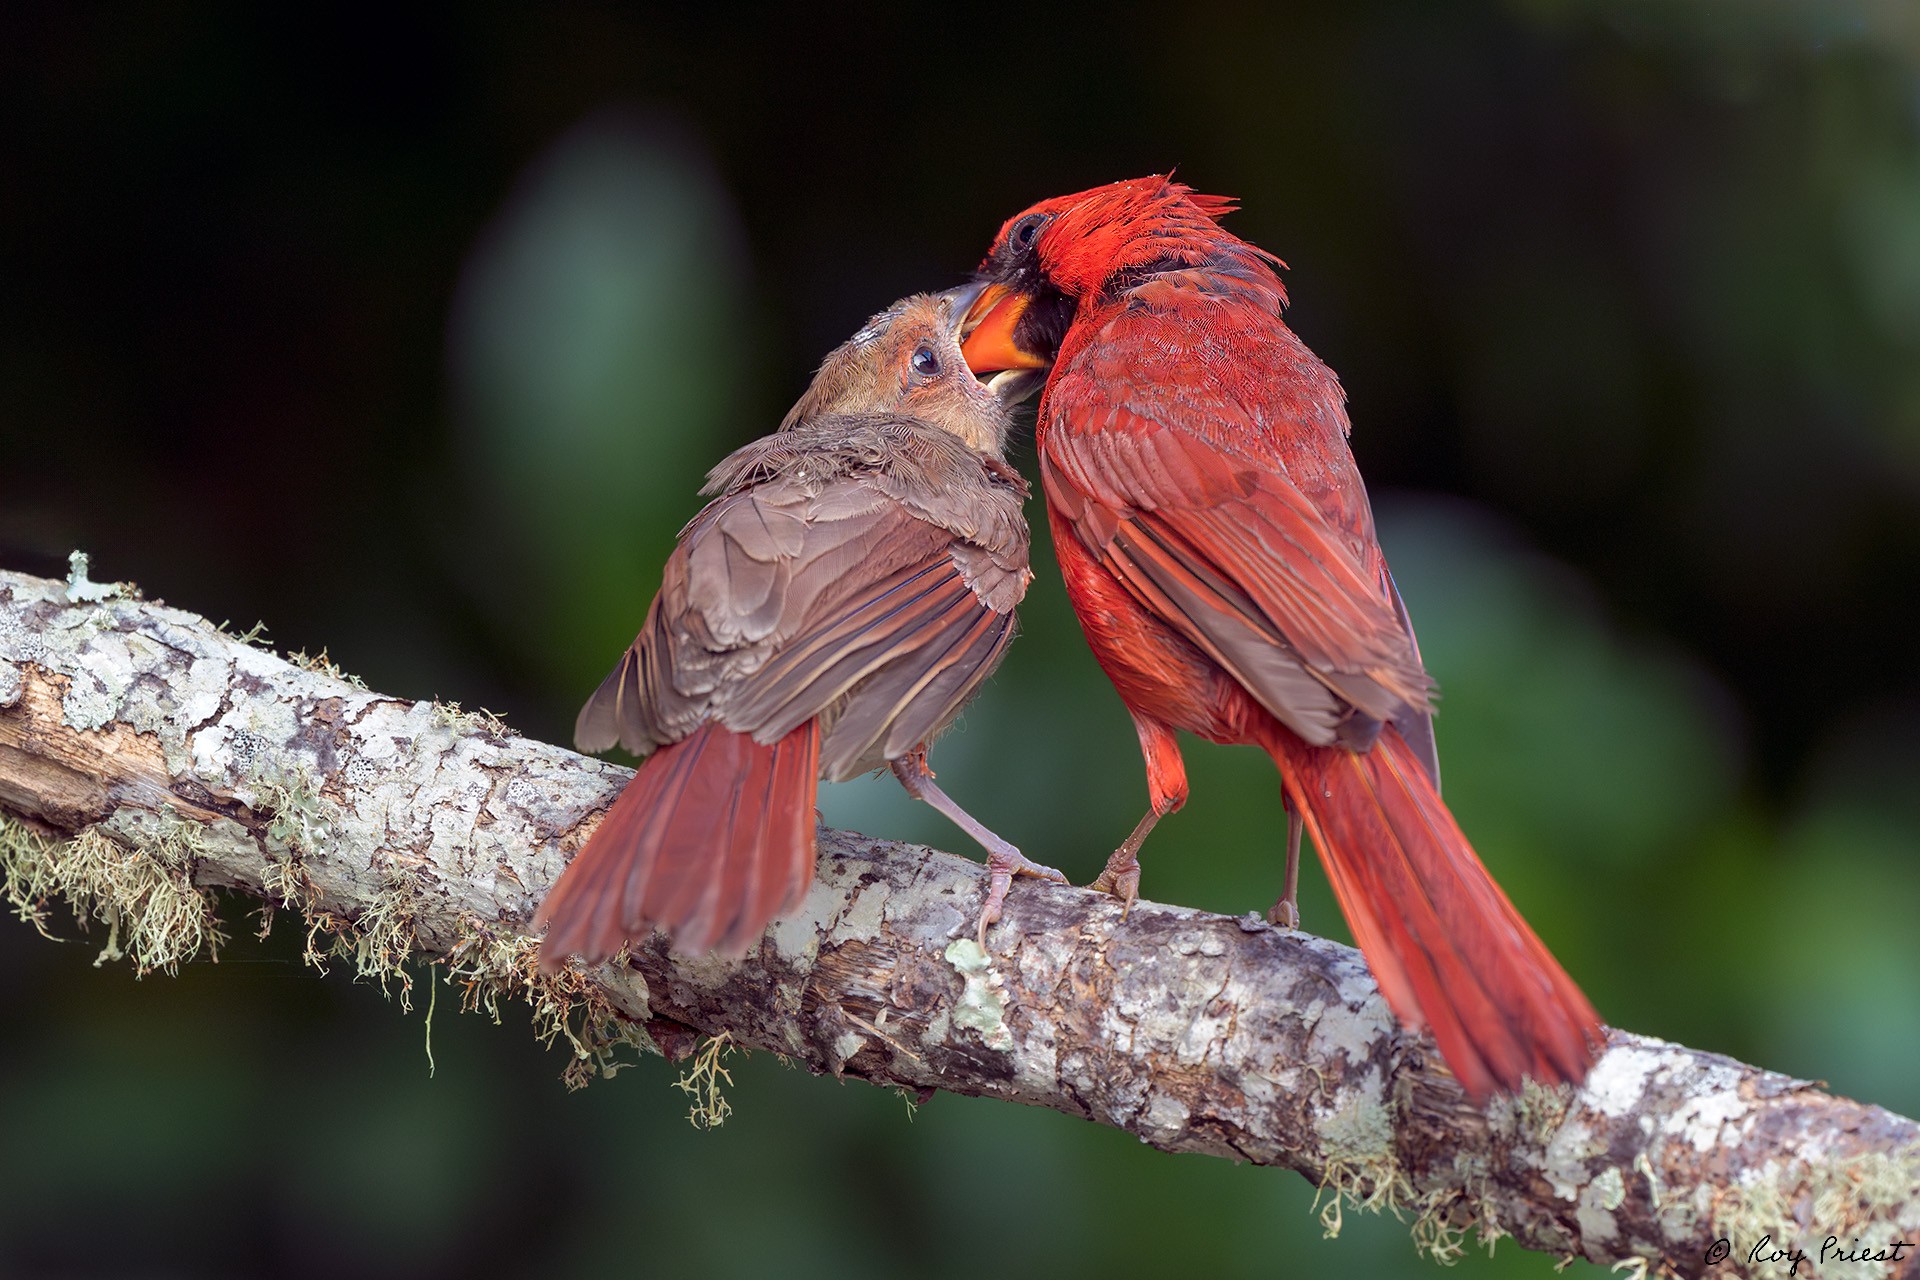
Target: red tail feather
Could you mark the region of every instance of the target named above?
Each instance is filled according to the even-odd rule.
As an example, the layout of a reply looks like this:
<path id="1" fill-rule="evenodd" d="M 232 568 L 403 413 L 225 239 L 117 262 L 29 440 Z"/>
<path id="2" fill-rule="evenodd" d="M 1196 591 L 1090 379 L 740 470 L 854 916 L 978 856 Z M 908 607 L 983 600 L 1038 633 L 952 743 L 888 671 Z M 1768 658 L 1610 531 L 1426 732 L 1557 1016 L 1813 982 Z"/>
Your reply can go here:
<path id="1" fill-rule="evenodd" d="M 1390 1006 L 1407 1025 L 1431 1027 L 1442 1056 L 1471 1095 L 1482 1099 L 1496 1089 L 1517 1090 L 1524 1075 L 1546 1083 L 1581 1080 L 1602 1044 L 1600 1020 L 1589 1002 L 1510 903 L 1474 853 L 1413 752 L 1397 731 L 1388 727 L 1370 752 L 1309 747 L 1283 729 L 1268 746 L 1311 833 L 1345 916 Z"/>
<path id="2" fill-rule="evenodd" d="M 711 723 L 648 757 L 541 905 L 533 925 L 547 928 L 539 959 L 543 970 L 556 970 L 570 954 L 601 960 L 656 927 L 670 932 L 676 951 L 741 954 L 772 920 L 797 906 L 812 878 L 815 860 L 815 808 L 820 740 L 817 722 L 809 721 L 770 746 Z"/>

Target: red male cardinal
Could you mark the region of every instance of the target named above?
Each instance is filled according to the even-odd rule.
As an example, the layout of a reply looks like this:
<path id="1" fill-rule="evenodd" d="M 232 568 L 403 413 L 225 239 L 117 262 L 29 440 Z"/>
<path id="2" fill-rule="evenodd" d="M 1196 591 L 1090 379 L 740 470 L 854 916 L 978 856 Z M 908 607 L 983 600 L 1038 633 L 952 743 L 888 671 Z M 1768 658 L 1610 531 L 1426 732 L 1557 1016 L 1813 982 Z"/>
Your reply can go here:
<path id="1" fill-rule="evenodd" d="M 797 906 L 814 874 L 817 779 L 842 780 L 889 764 L 910 793 L 932 804 L 988 848 L 991 881 L 978 932 L 985 936 L 1016 873 L 1064 882 L 1060 872 L 1033 863 L 966 814 L 933 783 L 924 752 L 996 667 L 1015 631 L 1014 611 L 1030 580 L 1024 482 L 1002 459 L 1009 407 L 1021 374 L 983 385 L 967 369 L 954 331 L 972 294 L 908 298 L 878 316 L 831 356 L 777 432 L 740 449 L 712 470 L 705 493 L 720 495 L 684 528 L 638 638 L 579 715 L 575 741 L 588 752 L 620 745 L 646 759 L 539 909 L 534 926 L 547 928 L 539 963 L 551 972 L 571 954 L 600 960 L 655 927 L 668 930 L 677 951 L 741 954 L 772 920 Z"/>
<path id="2" fill-rule="evenodd" d="M 1311 832 L 1343 911 L 1392 1009 L 1411 1027 L 1429 1026 L 1448 1065 L 1475 1098 L 1533 1079 L 1578 1082 L 1602 1043 L 1597 1014 L 1487 873 L 1440 798 L 1430 715 L 1431 684 L 1375 534 L 1369 501 L 1347 443 L 1349 425 L 1338 380 L 1281 321 L 1286 295 L 1270 256 L 1216 225 L 1234 205 L 1157 176 L 1045 201 L 1005 223 L 980 271 L 985 290 L 970 310 L 963 352 L 975 373 L 1050 368 L 1039 409 L 1036 446 L 1054 541 L 1069 595 L 1092 649 L 1133 716 L 1147 768 L 1151 807 L 1095 884 L 1132 901 L 1139 885 L 1138 849 L 1156 821 L 1183 804 L 1189 792 L 1175 730 L 1265 750 L 1281 772 L 1290 825 L 1286 891 L 1271 916 L 1292 925 L 1300 822 Z"/>

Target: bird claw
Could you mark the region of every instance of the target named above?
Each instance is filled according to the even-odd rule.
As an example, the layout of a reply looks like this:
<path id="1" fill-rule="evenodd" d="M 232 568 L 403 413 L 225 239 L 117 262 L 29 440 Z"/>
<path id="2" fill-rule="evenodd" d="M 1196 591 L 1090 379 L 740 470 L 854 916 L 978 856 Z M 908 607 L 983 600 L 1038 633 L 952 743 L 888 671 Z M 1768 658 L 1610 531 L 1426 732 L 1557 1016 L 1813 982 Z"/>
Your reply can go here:
<path id="1" fill-rule="evenodd" d="M 1111 857 L 1102 872 L 1088 887 L 1094 891 L 1108 893 L 1121 899 L 1123 903 L 1123 922 L 1130 914 L 1131 908 L 1138 897 L 1141 868 L 1133 851 L 1122 849 Z"/>
<path id="2" fill-rule="evenodd" d="M 985 949 L 988 929 L 1001 918 L 1003 904 L 1015 875 L 1038 879 L 1064 885 L 1069 883 L 1067 877 L 1057 869 L 1031 861 L 1010 846 L 989 853 L 989 886 L 976 929 L 976 941 Z"/>
<path id="3" fill-rule="evenodd" d="M 1297 904 L 1293 899 L 1283 897 L 1275 902 L 1268 910 L 1265 917 L 1269 923 L 1278 927 L 1291 930 L 1298 928 L 1300 919 Z"/>

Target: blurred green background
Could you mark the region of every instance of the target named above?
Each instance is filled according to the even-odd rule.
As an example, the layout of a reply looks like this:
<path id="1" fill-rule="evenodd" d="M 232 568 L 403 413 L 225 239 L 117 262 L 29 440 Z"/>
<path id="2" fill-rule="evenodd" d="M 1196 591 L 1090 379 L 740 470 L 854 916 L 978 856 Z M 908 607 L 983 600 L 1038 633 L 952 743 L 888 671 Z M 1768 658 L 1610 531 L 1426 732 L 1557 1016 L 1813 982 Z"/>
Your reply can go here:
<path id="1" fill-rule="evenodd" d="M 823 353 L 894 296 L 962 278 L 1003 219 L 1036 198 L 1162 168 L 1246 202 L 1231 226 L 1291 261 L 1292 324 L 1342 374 L 1389 551 L 1445 697 L 1439 727 L 1449 798 L 1489 864 L 1611 1022 L 1806 1076 L 1909 1114 L 1920 1113 L 1920 689 L 1910 652 L 1920 573 L 1920 5 L 1539 0 L 1409 3 L 1121 5 L 1093 24 L 1038 10 L 452 8 L 352 19 L 280 6 L 7 7 L 0 36 L 0 564 L 50 574 L 84 546 L 98 574 L 338 661 L 378 689 L 487 706 L 554 742 L 634 629 L 707 464 L 773 425 Z M 1431 1275 L 1398 1223 L 1355 1219 L 1326 1243 L 1297 1176 L 1160 1153 L 1060 1116 L 942 1096 L 921 1107 L 754 1059 L 738 1068 L 727 1127 L 698 1134 L 658 1060 L 569 1096 L 559 1055 L 439 1001 L 429 1076 L 423 1025 L 369 988 L 302 970 L 288 932 L 145 983 L 6 921 L 0 941 L 0 1275 L 23 1276 L 874 1275 Z M 952 793 L 1034 855 L 1087 879 L 1138 815 L 1145 791 L 1131 732 L 1068 614 L 1040 527 L 1023 642 L 936 760 Z M 1273 773 L 1252 751 L 1193 749 L 1194 798 L 1148 848 L 1148 896 L 1240 913 L 1274 897 L 1283 828 Z M 963 849 L 941 820 L 870 779 L 831 789 L 832 820 Z M 1551 1260 L 1505 1247 L 1458 1274 L 1545 1276 Z M 1346 936 L 1317 869 L 1302 894 L 1309 929 Z"/>

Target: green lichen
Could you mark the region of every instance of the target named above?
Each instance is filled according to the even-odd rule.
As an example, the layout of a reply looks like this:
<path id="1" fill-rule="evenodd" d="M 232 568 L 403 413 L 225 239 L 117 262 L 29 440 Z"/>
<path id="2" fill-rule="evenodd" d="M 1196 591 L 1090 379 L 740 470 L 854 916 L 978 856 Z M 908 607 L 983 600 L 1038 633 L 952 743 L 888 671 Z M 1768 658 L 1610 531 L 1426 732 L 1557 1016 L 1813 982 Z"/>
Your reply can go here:
<path id="1" fill-rule="evenodd" d="M 1648 1187 L 1649 1206 L 1656 1216 L 1662 1212 L 1665 1195 L 1663 1184 L 1648 1155 L 1643 1151 L 1636 1155 L 1633 1167 L 1635 1172 L 1644 1178 Z"/>
<path id="2" fill-rule="evenodd" d="M 509 731 L 504 719 L 497 713 L 483 707 L 476 711 L 464 711 L 458 701 L 442 702 L 435 701 L 431 709 L 431 722 L 436 727 L 457 733 L 474 732 L 497 738 L 506 735 Z"/>
<path id="3" fill-rule="evenodd" d="M 372 902 L 351 916 L 311 907 L 304 911 L 309 926 L 303 960 L 324 974 L 330 958 L 352 962 L 355 980 L 375 983 L 391 997 L 393 984 L 398 984 L 401 1010 L 411 1012 L 412 977 L 407 964 L 415 952 L 417 936 L 414 904 L 422 888 L 417 876 L 403 868 L 390 868 Z"/>
<path id="4" fill-rule="evenodd" d="M 318 889 L 305 866 L 302 855 L 317 850 L 333 837 L 333 827 L 315 779 L 304 769 L 269 768 L 257 757 L 243 762 L 243 769 L 255 786 L 254 807 L 268 818 L 264 829 L 268 858 L 262 878 L 263 903 L 258 937 L 263 940 L 271 934 L 275 906 L 297 910 L 312 923 L 319 898 Z M 306 960 L 325 972 L 325 965 L 318 963 L 314 929 L 309 930 Z"/>
<path id="5" fill-rule="evenodd" d="M 265 622 L 257 621 L 246 632 L 236 632 L 231 629 L 232 624 L 230 620 L 224 620 L 215 626 L 215 631 L 237 642 L 269 653 L 273 652 L 271 645 L 267 642 L 267 628 Z"/>
<path id="6" fill-rule="evenodd" d="M 1499 1222 L 1493 1206 L 1488 1165 L 1484 1155 L 1462 1151 L 1455 1154 L 1452 1162 L 1454 1174 L 1451 1184 L 1429 1192 L 1417 1202 L 1417 1214 L 1410 1230 L 1416 1249 L 1442 1265 L 1451 1265 L 1464 1255 L 1464 1244 L 1468 1233 L 1493 1256 L 1497 1242 L 1510 1234 Z"/>
<path id="7" fill-rule="evenodd" d="M 268 864 L 262 886 L 268 897 L 300 912 L 307 926 L 304 960 L 324 974 L 335 959 L 351 964 L 355 980 L 373 983 L 410 1013 L 419 953 L 417 906 L 424 888 L 416 871 L 391 857 L 373 901 L 351 913 L 325 908 L 305 862 L 306 856 L 329 846 L 338 836 L 318 780 L 301 767 L 282 771 L 251 769 L 257 807 L 267 818 L 265 833 L 268 846 L 286 855 Z M 448 979 L 463 986 L 463 1009 L 483 1011 L 499 1021 L 501 998 L 524 999 L 530 1006 L 535 1036 L 545 1045 L 564 1038 L 574 1052 L 563 1077 L 569 1088 L 579 1088 L 596 1075 L 610 1076 L 630 1062 L 616 1056 L 623 1045 L 647 1052 L 657 1051 L 641 1025 L 620 1016 L 572 969 L 550 977 L 537 972 L 537 943 L 517 934 L 502 938 L 472 922 L 463 922 L 461 936 L 444 959 Z M 449 723 L 495 731 L 504 729 L 496 717 L 461 713 L 456 705 L 449 712 Z M 262 935 L 271 927 L 271 901 L 262 918 Z"/>
<path id="8" fill-rule="evenodd" d="M 1716 1192 L 1711 1216 L 1717 1235 L 1732 1241 L 1757 1242 L 1770 1235 L 1775 1241 L 1792 1241 L 1797 1231 L 1785 1186 L 1791 1180 L 1797 1180 L 1797 1174 L 1788 1173 L 1779 1162 L 1769 1160 L 1756 1169 L 1742 1175 L 1740 1180 Z"/>
<path id="9" fill-rule="evenodd" d="M 139 974 L 176 972 L 180 962 L 221 945 L 211 894 L 193 887 L 188 875 L 195 860 L 205 855 L 203 828 L 168 808 L 152 813 L 123 810 L 112 819 L 113 831 L 91 826 L 71 840 L 59 841 L 0 814 L 0 893 L 21 919 L 49 937 L 49 907 L 64 900 L 84 928 L 91 919 L 106 923 L 110 935 L 97 963 L 130 956 Z M 499 1022 L 502 1000 L 527 1001 L 535 1035 L 545 1045 L 564 1038 L 573 1054 L 563 1077 L 569 1088 L 579 1088 L 597 1075 L 610 1076 L 633 1061 L 621 1049 L 658 1052 L 642 1024 L 623 1016 L 574 968 L 548 977 L 537 970 L 537 942 L 518 933 L 500 934 L 469 919 L 461 922 L 457 942 L 440 962 L 463 990 L 463 1009 L 483 1011 Z M 308 927 L 307 958 L 324 971 L 327 959 L 349 959 L 358 978 L 375 982 L 409 1009 L 414 969 L 420 962 L 414 905 L 422 888 L 414 872 L 394 866 L 372 904 L 352 916 L 319 909 L 317 891 L 296 854 L 268 868 L 265 890 L 304 915 Z M 296 782 L 278 784 L 274 814 L 283 844 L 296 849 L 324 830 L 316 793 Z"/>
<path id="10" fill-rule="evenodd" d="M 1920 1144 L 1889 1152 L 1868 1152 L 1822 1169 L 1812 1183 L 1814 1223 L 1837 1223 L 1848 1230 L 1862 1228 L 1876 1217 L 1920 1199 Z"/>
<path id="11" fill-rule="evenodd" d="M 311 851 L 326 846 L 334 833 L 317 782 L 304 770 L 296 768 L 278 772 L 258 771 L 255 776 L 257 807 L 270 815 L 265 832 L 268 841 L 291 851 Z"/>
<path id="12" fill-rule="evenodd" d="M 0 890 L 19 918 L 50 938 L 46 910 L 54 899 L 65 901 L 84 931 L 91 920 L 107 924 L 108 938 L 95 964 L 130 956 L 140 977 L 157 970 L 170 974 L 203 949 L 214 955 L 222 941 L 210 896 L 191 885 L 190 869 L 199 852 L 200 829 L 170 809 L 129 817 L 115 835 L 93 825 L 66 842 L 45 836 L 0 816 Z"/>
<path id="13" fill-rule="evenodd" d="M 366 691 L 368 687 L 362 679 L 356 675 L 346 672 L 330 659 L 327 649 L 323 647 L 317 655 L 309 655 L 303 650 L 287 655 L 287 662 L 302 670 L 327 677 L 347 684 L 358 690 Z"/>
<path id="14" fill-rule="evenodd" d="M 1514 1123 L 1519 1132 L 1543 1149 L 1551 1145 L 1555 1134 L 1565 1119 L 1572 1102 L 1573 1090 L 1565 1085 L 1544 1085 L 1530 1077 L 1524 1077 L 1518 1092 L 1509 1101 Z"/>
<path id="15" fill-rule="evenodd" d="M 733 1052 L 731 1033 L 725 1030 L 707 1038 L 694 1056 L 688 1070 L 677 1079 L 674 1086 L 692 1099 L 688 1120 L 696 1129 L 709 1130 L 722 1126 L 733 1111 L 722 1090 L 733 1085 L 732 1077 L 722 1064 L 725 1057 Z"/>
<path id="16" fill-rule="evenodd" d="M 462 986 L 462 1011 L 483 1013 L 500 1023 L 502 1000 L 524 1000 L 530 1007 L 535 1038 L 548 1047 L 564 1038 L 574 1055 L 562 1077 L 569 1090 L 583 1087 L 596 1076 L 611 1077 L 633 1062 L 620 1056 L 623 1046 L 648 1055 L 659 1051 L 641 1023 L 621 1014 L 571 966 L 549 976 L 538 969 L 538 941 L 518 933 L 499 933 L 473 919 L 462 919 L 459 938 L 444 959 L 451 980 Z"/>
<path id="17" fill-rule="evenodd" d="M 1394 1153 L 1392 1118 L 1383 1104 L 1357 1095 L 1345 1107 L 1315 1123 L 1327 1160 L 1313 1203 L 1327 1238 L 1337 1237 L 1343 1227 L 1345 1211 L 1392 1212 L 1398 1219 L 1414 1200 L 1413 1189 Z"/>
<path id="18" fill-rule="evenodd" d="M 1909 1204 L 1920 1204 L 1920 1143 L 1889 1151 L 1873 1151 L 1803 1170 L 1811 1205 L 1809 1242 L 1801 1245 L 1811 1255 L 1818 1243 L 1833 1236 L 1841 1250 L 1900 1237 L 1898 1215 Z M 1884 1260 L 1824 1258 L 1821 1274 L 1843 1280 L 1886 1275 Z"/>
<path id="19" fill-rule="evenodd" d="M 1811 1251 L 1828 1236 L 1836 1237 L 1844 1246 L 1855 1239 L 1872 1238 L 1877 1228 L 1895 1228 L 1894 1216 L 1903 1206 L 1920 1199 L 1920 1145 L 1885 1152 L 1866 1152 L 1844 1160 L 1809 1166 L 1805 1161 L 1769 1162 L 1715 1196 L 1711 1214 L 1716 1235 L 1736 1241 L 1770 1239 L 1781 1248 Z M 1845 1279 L 1885 1274 L 1879 1263 L 1827 1259 L 1820 1274 Z M 1807 1223 L 1802 1224 L 1793 1213 L 1796 1203 L 1807 1207 Z"/>
<path id="20" fill-rule="evenodd" d="M 38 890 L 40 869 L 56 842 L 0 815 L 0 890 L 21 921 L 30 924 L 44 936 L 51 937 L 46 928 L 43 894 Z"/>

